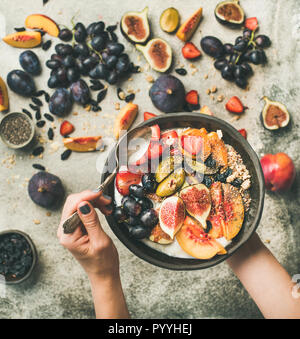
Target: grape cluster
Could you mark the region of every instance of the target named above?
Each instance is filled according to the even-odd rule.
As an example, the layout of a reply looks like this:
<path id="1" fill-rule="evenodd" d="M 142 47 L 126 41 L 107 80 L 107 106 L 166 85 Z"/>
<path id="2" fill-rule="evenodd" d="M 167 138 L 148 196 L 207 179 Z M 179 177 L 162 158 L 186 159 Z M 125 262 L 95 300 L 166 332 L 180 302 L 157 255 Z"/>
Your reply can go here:
<path id="1" fill-rule="evenodd" d="M 241 88 L 246 88 L 247 84 L 247 80 L 253 73 L 250 63 L 257 65 L 264 64 L 268 61 L 266 55 L 263 49 L 268 47 L 271 45 L 271 41 L 267 35 L 259 35 L 255 37 L 255 31 L 246 28 L 243 32 L 243 36 L 238 36 L 235 41 L 234 45 L 229 43 L 223 44 L 223 55 L 215 61 L 214 66 L 216 69 L 221 71 L 221 74 L 224 79 L 229 81 L 233 81 Z"/>
<path id="2" fill-rule="evenodd" d="M 51 59 L 46 62 L 46 66 L 52 70 L 48 82 L 48 88 L 68 88 L 75 83 L 77 84 L 76 89 L 78 96 L 82 92 L 83 98 L 79 98 L 77 102 L 85 105 L 91 100 L 89 94 L 87 94 L 88 86 L 81 77 L 86 76 L 90 77 L 92 83 L 91 90 L 95 89 L 95 81 L 98 83 L 100 79 L 106 81 L 111 85 L 115 84 L 122 78 L 129 77 L 130 73 L 137 72 L 137 68 L 130 60 L 128 55 L 124 53 L 124 45 L 118 42 L 117 36 L 114 32 L 117 27 L 116 25 L 106 27 L 103 21 L 91 23 L 87 28 L 81 23 L 77 23 L 72 30 L 65 28 L 60 31 L 59 38 L 65 43 L 60 43 L 55 46 L 55 54 L 51 54 Z M 104 86 L 97 87 L 103 89 Z"/>

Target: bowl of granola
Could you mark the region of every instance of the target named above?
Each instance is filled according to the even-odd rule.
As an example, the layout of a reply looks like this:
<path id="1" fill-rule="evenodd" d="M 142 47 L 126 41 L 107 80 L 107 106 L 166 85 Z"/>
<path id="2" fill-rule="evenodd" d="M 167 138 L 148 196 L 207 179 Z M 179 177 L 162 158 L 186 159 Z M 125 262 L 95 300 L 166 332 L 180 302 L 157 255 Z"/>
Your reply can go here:
<path id="1" fill-rule="evenodd" d="M 152 137 L 144 149 L 140 148 L 125 167 L 120 168 L 115 180 L 108 188 L 108 193 L 114 198 L 115 208 L 113 215 L 107 217 L 108 224 L 116 235 L 125 246 L 141 259 L 160 267 L 175 270 L 192 270 L 208 268 L 224 261 L 249 239 L 258 226 L 262 214 L 264 199 L 264 181 L 259 159 L 250 145 L 236 129 L 226 122 L 215 117 L 196 113 L 176 113 L 156 117 L 142 123 L 141 126 L 151 126 Z M 107 164 L 114 159 L 114 149 L 107 159 Z M 105 180 L 109 173 L 104 173 L 101 180 Z"/>

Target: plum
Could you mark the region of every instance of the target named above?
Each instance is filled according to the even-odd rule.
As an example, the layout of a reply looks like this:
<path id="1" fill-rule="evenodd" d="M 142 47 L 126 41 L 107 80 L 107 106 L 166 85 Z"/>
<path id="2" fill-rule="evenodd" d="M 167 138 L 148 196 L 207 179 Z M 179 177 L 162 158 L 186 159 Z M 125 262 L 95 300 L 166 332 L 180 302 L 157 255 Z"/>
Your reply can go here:
<path id="1" fill-rule="evenodd" d="M 52 208 L 58 206 L 64 197 L 65 191 L 61 181 L 58 177 L 54 175 L 47 172 L 42 171 L 37 173 L 30 179 L 28 187 L 28 192 L 31 199 L 38 205 L 45 208 Z"/>
<path id="2" fill-rule="evenodd" d="M 72 96 L 75 102 L 80 104 L 84 106 L 85 105 L 89 103 L 91 99 L 90 95 L 90 91 L 88 86 L 86 83 L 83 79 L 80 79 L 72 84 L 70 89 L 71 91 Z"/>
<path id="3" fill-rule="evenodd" d="M 71 111 L 73 102 L 70 94 L 68 90 L 67 89 L 59 88 L 54 93 L 51 97 L 50 100 L 49 105 L 49 109 L 52 114 L 57 115 L 61 117 L 66 115 Z"/>
<path id="4" fill-rule="evenodd" d="M 25 97 L 32 97 L 36 91 L 36 87 L 34 82 L 31 76 L 27 73 L 21 70 L 12 70 L 7 76 L 7 83 L 11 90 L 16 93 Z"/>
<path id="5" fill-rule="evenodd" d="M 30 51 L 26 51 L 20 54 L 19 59 L 20 64 L 25 71 L 33 75 L 39 75 L 41 72 L 41 67 L 40 62 L 36 54 L 33 52 L 29 50 Z"/>

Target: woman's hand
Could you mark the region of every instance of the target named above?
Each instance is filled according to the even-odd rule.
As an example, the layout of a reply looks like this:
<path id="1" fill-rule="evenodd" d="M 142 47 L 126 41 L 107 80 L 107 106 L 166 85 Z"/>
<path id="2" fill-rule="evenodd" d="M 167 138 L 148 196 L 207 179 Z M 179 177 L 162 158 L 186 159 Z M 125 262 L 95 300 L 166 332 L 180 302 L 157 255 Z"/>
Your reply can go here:
<path id="1" fill-rule="evenodd" d="M 112 276 L 115 277 L 119 275 L 119 261 L 117 251 L 109 236 L 103 231 L 97 214 L 93 206 L 99 208 L 103 213 L 108 214 L 112 212 L 109 206 L 112 198 L 104 196 L 101 192 L 97 193 L 90 191 L 85 191 L 78 194 L 73 194 L 68 197 L 64 206 L 60 223 L 57 234 L 61 244 L 71 252 L 87 273 L 90 279 L 95 276 L 104 278 Z M 76 211 L 77 210 L 83 225 L 77 228 L 73 234 L 64 234 L 62 225 L 64 221 Z M 92 205 L 89 201 L 94 201 Z"/>
<path id="2" fill-rule="evenodd" d="M 94 207 L 99 208 L 106 215 L 111 214 L 112 210 L 109 205 L 111 204 L 111 198 L 103 195 L 100 191 L 98 194 L 91 191 L 85 191 L 78 194 L 73 194 L 68 197 L 65 204 L 57 234 L 61 244 L 71 252 L 85 270 L 90 280 L 96 313 L 97 318 L 128 318 L 129 314 L 123 292 L 119 272 L 119 259 L 117 251 L 112 241 L 102 228 L 97 214 Z M 73 234 L 64 234 L 63 229 L 63 222 L 77 210 L 82 222 L 81 226 L 77 228 Z M 89 201 L 94 201 L 92 205 Z"/>

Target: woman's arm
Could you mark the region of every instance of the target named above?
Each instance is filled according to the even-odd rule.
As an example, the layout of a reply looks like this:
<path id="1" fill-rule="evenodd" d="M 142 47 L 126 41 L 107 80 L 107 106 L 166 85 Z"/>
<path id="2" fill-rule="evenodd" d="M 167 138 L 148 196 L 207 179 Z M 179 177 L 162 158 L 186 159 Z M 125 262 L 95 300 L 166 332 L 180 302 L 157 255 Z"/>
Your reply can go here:
<path id="1" fill-rule="evenodd" d="M 292 297 L 292 290 L 295 285 L 289 275 L 272 254 L 261 241 L 256 232 L 248 242 L 226 261 L 242 283 L 261 311 L 265 318 L 300 318 L 300 298 L 297 299 Z"/>

